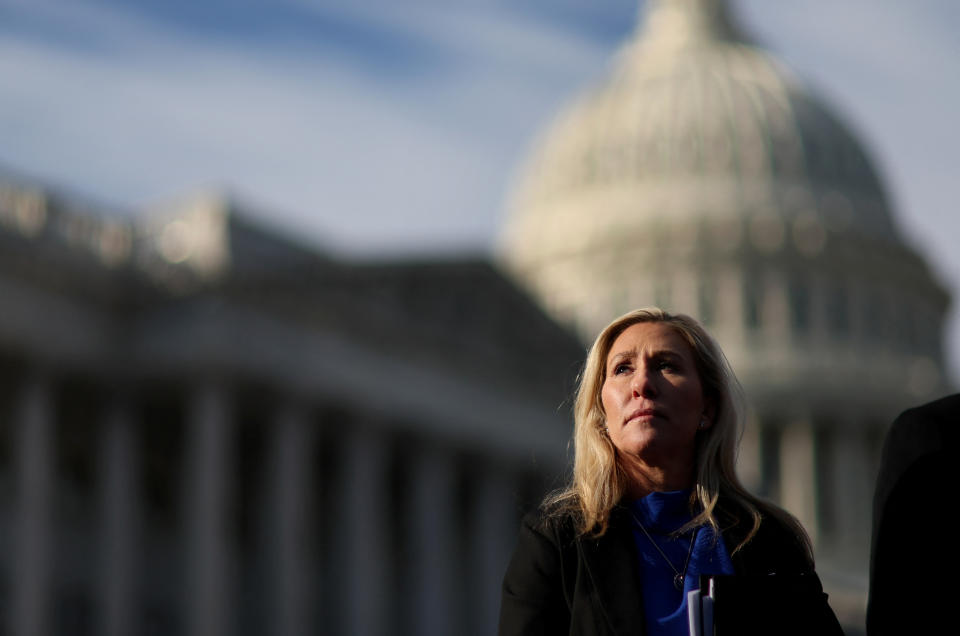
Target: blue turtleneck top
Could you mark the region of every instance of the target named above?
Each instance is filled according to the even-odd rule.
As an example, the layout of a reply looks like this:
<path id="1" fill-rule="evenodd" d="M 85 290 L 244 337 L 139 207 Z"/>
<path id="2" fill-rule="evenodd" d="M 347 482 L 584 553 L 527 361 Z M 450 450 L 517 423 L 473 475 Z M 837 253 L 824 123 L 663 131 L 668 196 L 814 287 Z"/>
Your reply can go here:
<path id="1" fill-rule="evenodd" d="M 691 490 L 655 492 L 630 503 L 628 507 L 634 518 L 632 528 L 639 559 L 642 598 L 648 636 L 689 636 L 686 596 L 688 592 L 699 587 L 699 576 L 703 574 L 712 575 L 734 574 L 734 569 L 722 536 L 715 534 L 710 526 L 703 526 L 678 536 L 671 534 L 692 519 L 689 504 Z M 689 553 L 690 557 L 682 591 L 674 588 L 675 569 L 682 572 Z M 672 564 L 672 568 L 639 527 L 638 522 L 642 524 Z M 690 541 L 695 532 L 695 540 L 691 554 Z"/>

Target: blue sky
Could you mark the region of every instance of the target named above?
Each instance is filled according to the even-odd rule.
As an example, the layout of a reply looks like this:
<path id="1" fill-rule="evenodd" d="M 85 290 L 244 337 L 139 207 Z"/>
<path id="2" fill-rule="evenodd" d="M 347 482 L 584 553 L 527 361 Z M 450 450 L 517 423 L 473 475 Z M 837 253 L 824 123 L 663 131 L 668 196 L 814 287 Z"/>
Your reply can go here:
<path id="1" fill-rule="evenodd" d="M 339 252 L 374 257 L 427 252 L 485 252 L 494 243 L 512 177 L 538 131 L 576 93 L 600 79 L 614 50 L 634 29 L 639 3 L 631 0 L 0 0 L 0 167 L 132 213 L 210 185 L 228 188 L 268 223 Z M 731 4 L 746 29 L 814 88 L 860 134 L 888 182 L 899 224 L 910 243 L 920 246 L 960 303 L 960 227 L 955 180 L 960 129 L 954 122 L 960 109 L 960 4 L 952 0 L 733 0 Z M 953 311 L 949 336 L 954 370 L 960 368 L 960 325 Z"/>

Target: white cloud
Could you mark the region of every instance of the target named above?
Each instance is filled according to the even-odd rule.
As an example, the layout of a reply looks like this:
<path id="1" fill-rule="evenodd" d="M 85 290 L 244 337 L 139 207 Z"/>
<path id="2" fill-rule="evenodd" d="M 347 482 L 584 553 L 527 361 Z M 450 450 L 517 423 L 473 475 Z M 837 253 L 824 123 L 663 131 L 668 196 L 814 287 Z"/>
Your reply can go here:
<path id="1" fill-rule="evenodd" d="M 310 225 L 339 243 L 403 249 L 404 244 L 485 245 L 490 239 L 511 159 L 522 149 L 516 134 L 543 117 L 541 110 L 561 97 L 569 69 L 541 74 L 545 59 L 530 61 L 526 46 L 542 47 L 548 58 L 571 62 L 588 57 L 583 43 L 509 26 L 500 34 L 492 20 L 467 36 L 467 18 L 442 18 L 451 30 L 462 29 L 462 37 L 412 21 L 422 31 L 444 32 L 443 46 L 459 46 L 468 71 L 410 82 L 401 90 L 355 71 L 334 56 L 296 58 L 192 38 L 132 16 L 42 2 L 44 20 L 72 20 L 80 30 L 111 41 L 120 55 L 108 56 L 54 41 L 10 35 L 0 41 L 0 90 L 8 97 L 0 107 L 0 130 L 6 139 L 21 140 L 0 150 L 2 161 L 132 207 L 211 181 L 231 184 L 291 225 Z"/>

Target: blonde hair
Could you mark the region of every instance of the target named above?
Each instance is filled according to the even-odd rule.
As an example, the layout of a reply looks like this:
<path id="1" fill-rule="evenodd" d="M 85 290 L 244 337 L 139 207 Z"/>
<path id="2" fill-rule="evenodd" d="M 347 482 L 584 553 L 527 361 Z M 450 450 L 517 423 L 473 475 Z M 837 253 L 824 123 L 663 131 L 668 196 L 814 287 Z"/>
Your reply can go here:
<path id="1" fill-rule="evenodd" d="M 742 542 L 732 549 L 734 554 L 756 534 L 764 515 L 775 517 L 794 533 L 812 561 L 812 552 L 807 535 L 797 520 L 784 511 L 753 496 L 743 487 L 735 473 L 736 456 L 745 418 L 743 391 L 721 349 L 696 320 L 683 314 L 670 314 L 658 308 L 637 309 L 619 317 L 602 330 L 589 351 L 579 383 L 574 408 L 574 464 L 571 482 L 566 488 L 548 497 L 545 503 L 546 509 L 574 513 L 581 534 L 601 535 L 606 532 L 611 512 L 627 492 L 628 479 L 617 458 L 617 451 L 606 430 L 601 394 L 606 375 L 607 356 L 616 338 L 629 327 L 637 323 L 652 322 L 664 324 L 675 330 L 690 346 L 706 399 L 717 410 L 711 427 L 698 431 L 695 454 L 696 468 L 690 503 L 701 511 L 681 531 L 694 526 L 710 525 L 716 534 L 721 531 L 715 512 L 721 495 L 739 510 L 724 510 L 735 518 L 742 514 L 752 521 L 752 527 Z"/>

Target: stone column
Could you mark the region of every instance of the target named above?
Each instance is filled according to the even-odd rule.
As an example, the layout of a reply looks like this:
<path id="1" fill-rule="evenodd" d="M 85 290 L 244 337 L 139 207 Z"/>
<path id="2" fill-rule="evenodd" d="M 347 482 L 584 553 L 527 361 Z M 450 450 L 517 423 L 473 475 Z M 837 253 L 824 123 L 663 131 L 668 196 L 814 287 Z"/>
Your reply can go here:
<path id="1" fill-rule="evenodd" d="M 746 338 L 746 330 L 744 309 L 746 289 L 748 279 L 745 274 L 734 267 L 722 266 L 714 275 L 714 282 L 715 288 L 713 296 L 714 306 L 713 330 L 715 337 L 721 340 L 725 348 L 730 345 L 741 345 Z"/>
<path id="2" fill-rule="evenodd" d="M 848 565 L 856 566 L 860 572 L 868 571 L 869 551 L 869 539 L 872 528 L 873 475 L 871 469 L 871 458 L 870 443 L 865 430 L 850 427 L 837 430 L 833 447 L 832 463 L 837 469 L 832 472 L 833 482 L 825 485 L 833 491 L 833 515 L 836 523 L 837 553 Z"/>
<path id="3" fill-rule="evenodd" d="M 30 374 L 21 390 L 14 423 L 16 432 L 13 458 L 17 490 L 13 561 L 13 579 L 11 586 L 11 633 L 15 636 L 43 636 L 49 632 L 48 618 L 51 612 L 50 572 L 52 563 L 51 516 L 55 467 L 54 462 L 54 431 L 52 393 L 48 378 L 42 374 Z"/>
<path id="4" fill-rule="evenodd" d="M 760 330 L 768 340 L 781 348 L 783 343 L 788 342 L 791 336 L 789 289 L 789 281 L 783 272 L 772 270 L 761 270 L 759 279 L 761 288 L 760 317 Z"/>
<path id="5" fill-rule="evenodd" d="M 138 552 L 139 520 L 138 496 L 137 492 L 139 459 L 129 406 L 121 401 L 109 406 L 102 435 L 100 448 L 101 462 L 100 487 L 102 516 L 101 549 L 102 561 L 100 599 L 102 633 L 106 636 L 122 636 L 133 633 L 137 602 L 135 591 L 136 556 Z"/>
<path id="6" fill-rule="evenodd" d="M 761 464 L 761 421 L 752 413 L 746 417 L 746 421 L 738 452 L 736 468 L 738 476 L 745 487 L 751 492 L 757 494 L 763 487 L 763 478 Z"/>
<path id="7" fill-rule="evenodd" d="M 387 475 L 388 446 L 381 433 L 359 426 L 349 433 L 344 442 L 344 472 L 341 478 L 343 510 L 341 514 L 343 535 L 340 543 L 343 548 L 343 633 L 358 636 L 380 636 L 392 632 L 388 615 L 389 603 L 388 595 L 399 593 L 392 586 L 391 557 L 386 535 L 397 521 L 388 517 L 387 510 Z"/>
<path id="8" fill-rule="evenodd" d="M 187 633 L 193 636 L 224 636 L 232 632 L 229 624 L 232 572 L 228 514 L 231 491 L 233 443 L 228 399 L 225 389 L 217 383 L 199 385 L 193 394 L 187 419 L 187 468 L 185 488 L 187 556 L 186 615 Z"/>
<path id="9" fill-rule="evenodd" d="M 313 478 L 311 464 L 314 434 L 306 415 L 300 407 L 288 404 L 282 407 L 275 417 L 272 428 L 268 464 L 266 508 L 264 516 L 267 540 L 266 550 L 269 576 L 267 587 L 272 597 L 268 599 L 271 609 L 271 632 L 280 636 L 304 636 L 312 632 L 310 628 L 309 609 L 318 598 L 310 576 L 313 558 L 309 550 L 311 537 L 315 536 L 310 527 Z"/>
<path id="10" fill-rule="evenodd" d="M 703 320 L 699 313 L 700 307 L 697 281 L 699 276 L 690 268 L 686 267 L 673 273 L 672 280 L 672 297 L 670 309 L 675 312 L 684 313 L 692 316 L 699 320 Z M 689 239 L 692 228 L 679 226 L 673 230 L 677 232 L 681 232 L 684 239 Z"/>
<path id="11" fill-rule="evenodd" d="M 412 595 L 413 633 L 422 636 L 439 636 L 456 633 L 456 599 L 455 586 L 459 580 L 455 575 L 458 563 L 455 516 L 458 504 L 454 489 L 456 483 L 455 468 L 452 457 L 441 448 L 427 448 L 417 454 L 411 468 L 411 502 L 409 513 L 411 524 L 410 540 Z"/>
<path id="12" fill-rule="evenodd" d="M 815 442 L 812 422 L 808 419 L 796 419 L 783 428 L 781 435 L 780 454 L 780 502 L 783 507 L 796 516 L 807 531 L 815 546 L 818 540 L 816 511 Z"/>
<path id="13" fill-rule="evenodd" d="M 517 539 L 519 529 L 515 477 L 511 471 L 500 465 L 487 465 L 484 473 L 480 476 L 472 513 L 474 539 L 470 551 L 472 558 L 472 575 L 478 583 L 475 593 L 477 597 L 468 602 L 476 606 L 476 614 L 471 617 L 474 624 L 473 633 L 478 635 L 497 634 L 502 582 L 509 559 Z"/>

